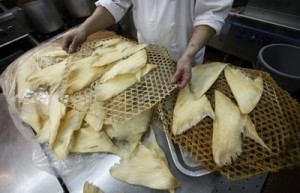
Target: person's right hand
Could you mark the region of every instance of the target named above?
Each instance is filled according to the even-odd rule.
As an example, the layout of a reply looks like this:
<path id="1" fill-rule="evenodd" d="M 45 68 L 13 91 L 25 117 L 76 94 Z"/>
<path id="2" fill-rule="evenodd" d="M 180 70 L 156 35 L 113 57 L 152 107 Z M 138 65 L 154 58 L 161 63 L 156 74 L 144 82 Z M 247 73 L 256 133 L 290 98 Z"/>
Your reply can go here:
<path id="1" fill-rule="evenodd" d="M 86 32 L 79 27 L 75 29 L 66 34 L 63 39 L 63 44 L 62 49 L 66 51 L 68 53 L 72 53 L 76 51 L 77 47 L 83 43 L 87 40 L 87 36 Z"/>

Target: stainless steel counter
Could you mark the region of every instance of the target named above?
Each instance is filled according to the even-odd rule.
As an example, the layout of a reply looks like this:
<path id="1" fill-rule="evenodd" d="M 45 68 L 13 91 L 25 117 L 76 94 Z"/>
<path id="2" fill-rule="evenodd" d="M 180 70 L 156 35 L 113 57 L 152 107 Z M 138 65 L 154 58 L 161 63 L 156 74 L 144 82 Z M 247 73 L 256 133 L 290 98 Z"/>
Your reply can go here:
<path id="1" fill-rule="evenodd" d="M 55 176 L 51 175 L 44 171 L 34 166 L 32 162 L 32 149 L 33 147 L 37 149 L 41 147 L 37 144 L 24 138 L 15 127 L 11 118 L 8 112 L 7 105 L 4 95 L 0 94 L 0 163 L 0 193 L 40 193 L 44 192 L 55 193 L 62 193 L 63 190 L 59 182 Z"/>
<path id="2" fill-rule="evenodd" d="M 2 93 L 0 96 L 0 132 L 0 155 L 0 192 L 19 193 L 38 193 L 42 192 L 57 193 L 64 192 L 59 182 L 56 177 L 36 167 L 32 162 L 32 150 L 43 152 L 39 144 L 24 138 L 15 127 L 8 112 L 5 98 Z M 67 172 L 59 167 L 56 168 L 61 175 L 61 177 L 67 189 L 65 192 L 78 193 L 82 193 L 83 184 L 87 181 L 100 187 L 106 193 L 151 193 L 166 192 L 128 184 L 119 181 L 110 176 L 109 171 L 110 167 L 114 165 L 120 159 L 116 156 L 107 154 L 97 154 L 92 160 L 88 155 L 84 156 L 75 162 L 65 162 L 63 167 L 68 168 Z M 206 193 L 211 192 L 221 176 L 215 173 L 208 174 L 200 177 L 189 177 L 183 174 L 177 169 L 172 160 L 171 156 L 164 133 L 158 128 L 154 128 L 157 139 L 164 150 L 168 159 L 171 171 L 180 183 L 182 188 L 177 189 L 175 193 L 191 193 L 189 192 Z M 52 164 L 54 167 L 58 164 Z"/>
<path id="3" fill-rule="evenodd" d="M 110 176 L 109 171 L 110 167 L 114 165 L 119 159 L 117 156 L 104 154 L 95 164 L 94 160 L 88 159 L 83 160 L 82 164 L 85 166 L 85 170 L 77 175 L 71 172 L 66 175 L 61 176 L 67 187 L 70 192 L 75 193 L 81 193 L 84 182 L 87 181 L 96 185 L 102 189 L 106 193 L 151 193 L 168 192 L 164 191 L 155 190 L 139 186 L 131 185 L 121 182 L 117 180 Z M 209 174 L 199 177 L 190 177 L 183 174 L 177 169 L 172 160 L 171 156 L 164 133 L 158 128 L 154 128 L 157 139 L 160 145 L 163 149 L 167 157 L 171 171 L 180 183 L 181 187 L 174 192 L 179 193 L 189 193 L 193 192 L 202 193 L 207 193 L 212 192 L 213 188 L 217 183 L 220 177 L 218 174 L 214 173 Z"/>

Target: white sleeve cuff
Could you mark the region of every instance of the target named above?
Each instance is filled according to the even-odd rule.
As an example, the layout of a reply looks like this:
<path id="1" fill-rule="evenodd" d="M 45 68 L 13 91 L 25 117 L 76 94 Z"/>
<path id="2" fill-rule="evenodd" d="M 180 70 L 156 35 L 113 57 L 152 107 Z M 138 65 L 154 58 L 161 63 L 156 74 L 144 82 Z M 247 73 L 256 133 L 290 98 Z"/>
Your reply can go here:
<path id="1" fill-rule="evenodd" d="M 120 21 L 130 7 L 131 6 L 131 2 L 128 0 L 99 0 L 94 4 L 97 6 L 102 6 L 108 10 L 112 15 L 114 18 L 116 23 Z"/>
<path id="2" fill-rule="evenodd" d="M 199 25 L 206 25 L 214 29 L 215 30 L 217 35 L 219 34 L 224 23 L 224 20 L 220 18 L 204 17 L 203 18 L 199 17 L 194 21 L 194 25 L 195 27 Z"/>
<path id="3" fill-rule="evenodd" d="M 206 25 L 212 28 L 216 31 L 216 34 L 219 34 L 224 23 L 224 21 L 228 14 L 232 5 L 233 1 L 234 0 L 213 0 L 215 1 L 207 0 L 197 0 L 195 6 L 195 13 L 194 26 L 202 25 Z"/>

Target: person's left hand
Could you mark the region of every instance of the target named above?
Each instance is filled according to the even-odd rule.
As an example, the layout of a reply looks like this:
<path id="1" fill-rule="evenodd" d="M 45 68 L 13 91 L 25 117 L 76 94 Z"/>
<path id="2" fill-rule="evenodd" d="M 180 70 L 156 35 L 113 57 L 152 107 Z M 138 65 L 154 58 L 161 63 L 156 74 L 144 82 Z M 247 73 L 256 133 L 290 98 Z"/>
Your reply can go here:
<path id="1" fill-rule="evenodd" d="M 183 57 L 181 57 L 177 63 L 176 71 L 172 77 L 171 80 L 172 83 L 176 83 L 178 87 L 178 88 L 182 89 L 183 88 L 190 82 L 191 76 L 191 65 L 192 61 L 190 59 Z"/>

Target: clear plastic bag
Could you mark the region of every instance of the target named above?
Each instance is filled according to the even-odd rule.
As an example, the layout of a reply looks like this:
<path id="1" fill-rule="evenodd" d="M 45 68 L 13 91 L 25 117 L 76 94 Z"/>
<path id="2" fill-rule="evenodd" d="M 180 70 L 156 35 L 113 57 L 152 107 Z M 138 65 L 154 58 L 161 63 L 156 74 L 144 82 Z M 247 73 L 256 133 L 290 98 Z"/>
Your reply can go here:
<path id="1" fill-rule="evenodd" d="M 31 89 L 20 90 L 18 83 L 18 79 L 25 69 L 24 63 L 34 57 L 38 58 L 42 50 L 48 47 L 60 45 L 57 43 L 64 34 L 62 34 L 28 51 L 9 65 L 5 71 L 0 75 L 0 85 L 7 101 L 9 113 L 17 129 L 27 140 L 32 141 L 32 161 L 35 166 L 46 172 L 55 176 L 67 178 L 69 181 L 76 178 L 82 171 L 88 173 L 106 153 L 73 154 L 69 155 L 66 159 L 59 160 L 46 144 L 40 144 L 35 139 L 35 132 L 29 125 L 23 122 L 21 118 L 20 109 L 23 104 L 27 104 L 40 102 L 48 106 L 49 100 L 49 93 L 43 89 L 37 90 L 29 90 Z M 40 66 L 31 66 L 36 67 L 43 68 L 47 63 L 39 61 L 36 64 Z"/>
<path id="2" fill-rule="evenodd" d="M 75 152 L 90 152 L 99 151 L 113 153 L 70 153 L 65 159 L 58 159 L 54 148 L 57 136 L 59 144 L 68 141 L 66 153 L 72 148 L 70 137 L 65 141 L 64 135 L 58 135 L 59 131 L 57 126 L 51 150 L 47 143 L 39 144 L 36 140 L 44 127 L 35 127 L 27 121 L 25 121 L 22 113 L 30 120 L 31 107 L 36 110 L 34 105 L 38 104 L 39 111 L 34 111 L 33 115 L 40 118 L 41 114 L 46 116 L 43 126 L 47 124 L 51 121 L 51 116 L 61 113 L 54 122 L 59 126 L 65 118 L 69 121 L 65 125 L 71 125 L 78 120 L 72 122 L 70 117 L 81 117 L 81 113 L 85 115 L 87 114 L 85 110 L 74 108 L 74 105 L 69 106 L 63 100 L 59 100 L 60 94 L 71 96 L 82 107 L 93 107 L 99 108 L 94 103 L 86 105 L 81 103 L 83 98 L 84 103 L 88 97 L 83 97 L 85 92 L 80 90 L 79 94 L 66 94 L 60 92 L 65 82 L 61 81 L 52 93 L 49 89 L 42 87 L 39 82 L 38 87 L 31 87 L 32 83 L 26 85 L 27 80 L 26 76 L 44 77 L 49 81 L 48 74 L 42 73 L 46 76 L 35 76 L 45 68 L 57 64 L 65 59 L 66 63 L 64 73 L 68 74 L 68 64 L 74 61 L 81 59 L 92 53 L 86 52 L 81 49 L 73 55 L 69 55 L 70 57 L 63 58 L 64 56 L 56 58 L 55 62 L 51 64 L 51 60 L 48 56 L 56 50 L 58 52 L 62 51 L 57 39 L 43 44 L 38 47 L 29 51 L 11 64 L 0 78 L 0 83 L 9 105 L 10 112 L 11 116 L 14 120 L 16 128 L 28 139 L 33 141 L 32 160 L 35 166 L 53 175 L 60 177 L 72 189 L 78 180 L 85 180 L 92 174 L 93 170 L 99 169 L 99 165 L 109 174 L 109 168 L 119 161 L 119 157 L 127 147 L 120 148 L 120 143 L 114 143 L 116 139 L 111 138 L 103 131 L 103 136 L 98 129 L 95 133 L 88 131 L 82 131 L 93 125 L 85 121 L 80 120 L 81 126 L 77 128 L 72 128 L 72 140 L 78 130 L 87 133 L 81 135 L 97 136 L 92 139 L 93 143 L 89 147 L 80 148 L 88 151 L 78 150 Z M 108 123 L 112 120 L 120 120 L 125 121 L 124 118 L 130 119 L 153 107 L 163 98 L 177 87 L 169 83 L 169 78 L 174 69 L 173 63 L 168 56 L 166 49 L 158 46 L 148 46 L 146 50 L 148 55 L 149 63 L 158 66 L 149 75 L 144 77 L 134 85 L 110 101 L 106 101 L 108 104 L 102 108 L 106 110 L 102 118 L 98 116 L 105 124 L 104 116 Z M 112 33 L 100 33 L 90 41 L 111 37 Z M 49 110 L 52 106 L 52 98 L 58 99 L 55 104 L 60 108 L 53 107 L 53 111 Z M 74 109 L 78 111 L 67 118 L 67 113 L 73 112 Z M 28 110 L 24 112 L 23 107 L 27 105 Z M 58 78 L 63 77 L 63 72 L 60 77 L 51 71 Z M 49 136 L 44 140 L 50 143 Z M 65 107 L 63 114 L 59 111 Z M 137 104 L 136 100 L 137 98 L 141 98 Z M 47 109 L 48 114 L 42 114 Z M 136 146 L 136 140 L 131 141 Z M 150 121 L 145 121 L 146 126 Z M 37 131 L 37 136 L 32 130 Z M 103 142 L 103 145 L 95 142 Z M 46 49 L 46 53 L 41 51 Z M 38 71 L 34 71 L 37 67 Z M 143 93 L 143 97 L 139 96 Z M 87 144 L 86 140 L 83 144 Z M 94 115 L 94 112 L 89 113 Z M 24 123 L 27 122 L 30 126 Z"/>

